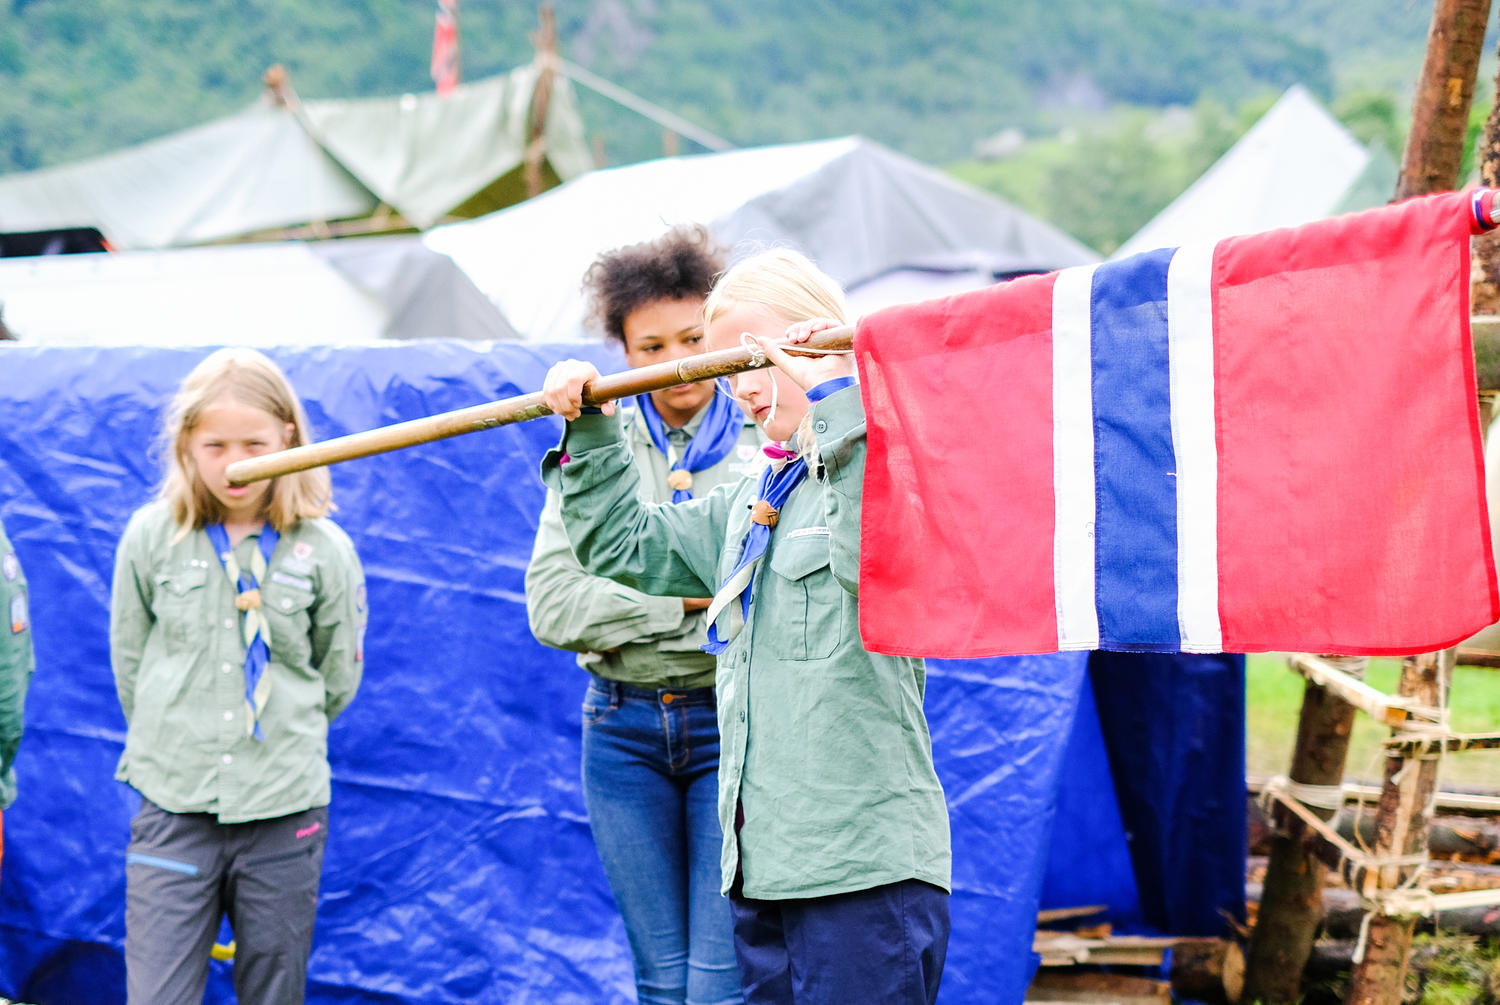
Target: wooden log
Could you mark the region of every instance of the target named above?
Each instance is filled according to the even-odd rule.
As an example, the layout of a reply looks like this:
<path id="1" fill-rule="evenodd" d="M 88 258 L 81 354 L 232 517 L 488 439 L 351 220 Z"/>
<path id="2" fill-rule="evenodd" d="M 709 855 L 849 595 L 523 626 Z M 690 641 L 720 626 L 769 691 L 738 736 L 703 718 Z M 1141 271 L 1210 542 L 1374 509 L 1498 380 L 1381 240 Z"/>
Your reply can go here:
<path id="1" fill-rule="evenodd" d="M 1441 932 L 1462 934 L 1488 939 L 1500 938 L 1500 905 L 1479 905 L 1445 910 L 1415 919 L 1414 931 L 1426 933 Z M 1361 897 L 1352 890 L 1331 887 L 1321 892 L 1319 935 L 1329 938 L 1357 938 L 1364 915 Z M 1247 906 L 1258 905 L 1262 892 L 1258 884 L 1246 883 Z"/>
<path id="2" fill-rule="evenodd" d="M 1306 826 L 1288 814 L 1280 814 L 1271 834 L 1264 895 L 1251 936 L 1245 964 L 1243 1000 L 1271 1005 L 1289 1005 L 1302 999 L 1300 975 L 1311 950 L 1321 914 L 1319 897 L 1327 869 L 1304 840 Z M 1341 783 L 1356 709 L 1331 689 L 1307 681 L 1289 778 L 1296 784 L 1312 786 L 1336 786 Z M 1351 677 L 1362 678 L 1368 660 L 1337 657 L 1324 657 Z M 1333 818 L 1336 808 L 1309 807 L 1323 820 Z"/>
<path id="3" fill-rule="evenodd" d="M 1216 1005 L 1238 1002 L 1243 994 L 1245 960 L 1243 951 L 1237 942 L 1226 940 L 1200 940 L 1176 947 L 1173 952 L 1170 973 L 1172 989 L 1179 1000 L 1194 1000 Z"/>
<path id="4" fill-rule="evenodd" d="M 1500 820 L 1472 817 L 1436 817 L 1427 821 L 1425 842 L 1429 856 L 1436 859 L 1482 863 L 1500 863 Z M 1373 847 L 1377 839 L 1377 816 L 1369 806 L 1362 811 L 1347 808 L 1338 815 L 1335 825 L 1341 836 Z"/>
<path id="5" fill-rule="evenodd" d="M 1428 888 L 1438 893 L 1448 893 L 1500 889 L 1500 865 L 1454 860 L 1432 859 L 1425 868 L 1424 875 Z M 1268 860 L 1265 856 L 1249 856 L 1247 860 L 1246 877 L 1247 889 L 1252 885 L 1258 888 L 1263 883 Z M 1330 872 L 1325 889 L 1344 888 L 1338 872 Z"/>
<path id="6" fill-rule="evenodd" d="M 1432 859 L 1459 862 L 1500 863 L 1500 819 L 1490 817 L 1446 815 L 1432 818 L 1427 825 L 1428 852 Z M 1347 807 L 1335 816 L 1333 825 L 1341 836 L 1369 847 L 1373 845 L 1375 836 L 1374 806 L 1367 804 L 1363 808 Z M 1249 816 L 1249 853 L 1253 856 L 1265 856 L 1269 854 L 1274 825 L 1260 806 L 1258 800 L 1251 800 Z"/>
<path id="7" fill-rule="evenodd" d="M 1447 827 L 1463 834 L 1471 834 L 1481 844 L 1475 853 L 1466 853 L 1461 846 L 1454 846 L 1440 833 L 1429 833 L 1429 839 L 1436 849 L 1435 855 L 1464 857 L 1468 855 L 1481 861 L 1490 860 L 1490 851 L 1495 845 L 1487 835 L 1497 829 L 1483 823 L 1490 820 L 1500 825 L 1500 797 L 1490 791 L 1486 793 L 1449 791 L 1438 793 L 1434 799 L 1434 808 L 1444 813 L 1432 821 L 1437 828 Z M 1274 824 L 1261 805 L 1258 795 L 1263 789 L 1260 779 L 1251 778 L 1246 782 L 1251 794 L 1247 807 L 1248 850 L 1251 855 L 1268 855 Z M 1346 837 L 1352 834 L 1352 821 L 1358 808 L 1363 805 L 1365 817 L 1369 817 L 1380 791 L 1377 787 L 1345 783 L 1346 806 L 1335 819 L 1335 824 Z M 1368 822 L 1362 834 L 1368 845 L 1373 833 Z M 1493 841 L 1500 841 L 1499 833 Z"/>

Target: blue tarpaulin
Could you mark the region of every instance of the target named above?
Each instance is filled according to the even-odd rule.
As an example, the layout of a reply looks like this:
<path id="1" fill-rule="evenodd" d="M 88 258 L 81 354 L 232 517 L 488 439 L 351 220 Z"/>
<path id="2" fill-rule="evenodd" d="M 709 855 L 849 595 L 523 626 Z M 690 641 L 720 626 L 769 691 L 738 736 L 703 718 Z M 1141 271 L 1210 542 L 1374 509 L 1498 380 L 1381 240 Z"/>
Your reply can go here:
<path id="1" fill-rule="evenodd" d="M 586 680 L 569 654 L 542 648 L 528 633 L 522 581 L 543 496 L 536 461 L 559 434 L 553 419 L 457 438 L 334 467 L 336 519 L 351 536 L 365 564 L 371 613 L 363 688 L 329 735 L 334 795 L 308 995 L 311 1003 L 608 1003 L 634 1000 L 629 952 L 589 835 L 578 782 L 579 706 Z M 1034 967 L 1030 945 L 1038 907 L 1104 904 L 1118 929 L 1217 936 L 1244 909 L 1243 662 L 1239 657 L 1062 654 L 930 664 L 927 705 L 939 775 L 947 791 L 954 842 L 953 930 L 941 1001 L 953 1005 L 1018 1001 Z M 112 778 L 125 735 L 108 660 L 108 605 L 114 546 L 130 513 L 149 498 L 160 473 L 159 415 L 169 396 L 205 349 L 65 349 L 0 345 L 0 514 L 31 581 L 37 666 L 18 765 L 20 799 L 5 815 L 0 892 L 0 993 L 45 1005 L 123 1002 L 124 851 L 138 796 Z M 316 435 L 325 438 L 535 389 L 556 357 L 586 354 L 608 369 L 620 364 L 602 348 L 428 343 L 275 350 L 306 404 Z M 213 964 L 208 1001 L 232 1001 L 228 964 Z M 995 589 L 1005 589 L 1003 556 L 997 556 Z"/>

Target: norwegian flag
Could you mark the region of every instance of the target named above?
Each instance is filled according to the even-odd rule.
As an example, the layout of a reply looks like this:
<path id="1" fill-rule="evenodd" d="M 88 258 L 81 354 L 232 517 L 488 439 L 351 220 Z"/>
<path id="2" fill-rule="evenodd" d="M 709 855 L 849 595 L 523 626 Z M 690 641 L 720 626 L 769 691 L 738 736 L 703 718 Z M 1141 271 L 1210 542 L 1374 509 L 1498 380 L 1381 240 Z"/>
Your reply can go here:
<path id="1" fill-rule="evenodd" d="M 883 310 L 860 322 L 856 344 L 870 429 L 862 528 L 860 625 L 865 646 L 878 652 L 956 657 L 1082 649 L 1226 652 L 1289 650 L 1376 655 L 1428 651 L 1454 644 L 1500 617 L 1486 506 L 1468 300 L 1470 234 L 1498 222 L 1493 191 L 1439 195 L 1287 229 L 1020 279 L 957 297 Z"/>
<path id="2" fill-rule="evenodd" d="M 439 0 L 434 33 L 430 72 L 439 95 L 446 95 L 456 87 L 460 78 L 460 51 L 458 33 L 458 10 L 459 0 Z"/>

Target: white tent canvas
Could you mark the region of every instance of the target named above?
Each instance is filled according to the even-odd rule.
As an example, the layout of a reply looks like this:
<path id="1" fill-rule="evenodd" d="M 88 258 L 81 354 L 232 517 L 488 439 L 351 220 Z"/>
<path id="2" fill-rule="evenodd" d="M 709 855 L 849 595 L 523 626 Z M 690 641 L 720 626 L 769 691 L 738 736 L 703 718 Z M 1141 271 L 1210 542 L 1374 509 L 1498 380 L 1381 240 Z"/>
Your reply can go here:
<path id="1" fill-rule="evenodd" d="M 447 258 L 428 250 L 414 236 L 317 243 L 288 242 L 190 249 L 0 259 L 0 301 L 6 324 L 28 343 L 47 345 L 248 345 L 347 344 L 381 339 L 439 336 L 473 339 L 515 338 L 494 307 Z"/>
<path id="2" fill-rule="evenodd" d="M 452 257 L 525 338 L 542 342 L 585 337 L 579 279 L 600 252 L 653 238 L 677 223 L 703 223 L 736 258 L 770 245 L 790 246 L 807 254 L 855 295 L 861 285 L 939 259 L 984 262 L 984 269 L 970 269 L 973 286 L 991 281 L 995 276 L 1048 270 L 1096 261 L 1099 256 L 1059 230 L 1008 203 L 862 138 L 851 138 L 665 159 L 586 174 L 537 198 L 475 220 L 435 228 L 423 237 L 428 246 Z M 903 297 L 922 288 L 915 278 L 902 287 Z M 937 295 L 953 292 L 949 270 Z"/>
<path id="3" fill-rule="evenodd" d="M 1366 208 L 1383 201 L 1394 188 L 1395 168 L 1388 155 L 1366 148 L 1304 88 L 1293 85 L 1241 139 L 1184 192 L 1120 247 L 1114 257 L 1303 224 L 1348 210 Z M 1389 172 L 1385 185 L 1371 180 L 1371 173 Z"/>

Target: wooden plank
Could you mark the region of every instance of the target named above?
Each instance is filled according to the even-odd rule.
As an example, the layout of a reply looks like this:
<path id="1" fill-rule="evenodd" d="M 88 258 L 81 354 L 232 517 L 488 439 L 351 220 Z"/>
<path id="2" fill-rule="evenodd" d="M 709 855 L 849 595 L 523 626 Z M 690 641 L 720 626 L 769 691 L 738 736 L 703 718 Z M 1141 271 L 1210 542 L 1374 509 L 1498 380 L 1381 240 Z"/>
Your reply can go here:
<path id="1" fill-rule="evenodd" d="M 1037 925 L 1054 924 L 1061 921 L 1091 916 L 1103 913 L 1108 910 L 1107 905 L 1088 905 L 1084 906 L 1042 910 L 1037 913 Z"/>
<path id="2" fill-rule="evenodd" d="M 1171 1005 L 1171 986 L 1169 982 L 1140 977 L 1095 971 L 1057 968 L 1039 971 L 1026 994 L 1026 1001 L 1039 1005 L 1046 1002 L 1103 1005 L 1114 1003 L 1121 1005 Z"/>
<path id="3" fill-rule="evenodd" d="M 1401 726 L 1410 716 L 1432 722 L 1440 722 L 1441 710 L 1418 701 L 1411 696 L 1389 695 L 1357 678 L 1325 659 L 1311 654 L 1295 653 L 1287 655 L 1288 666 L 1311 682 L 1324 688 L 1383 723 L 1393 727 Z"/>

